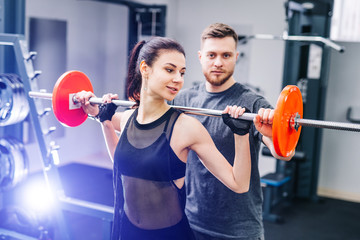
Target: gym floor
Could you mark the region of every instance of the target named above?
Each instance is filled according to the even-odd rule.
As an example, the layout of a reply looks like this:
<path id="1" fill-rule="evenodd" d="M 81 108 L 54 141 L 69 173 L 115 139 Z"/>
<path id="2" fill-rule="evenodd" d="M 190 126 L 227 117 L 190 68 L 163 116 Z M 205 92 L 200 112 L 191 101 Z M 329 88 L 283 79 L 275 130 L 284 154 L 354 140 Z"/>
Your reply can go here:
<path id="1" fill-rule="evenodd" d="M 266 240 L 305 240 L 337 240 L 341 239 L 352 240 L 360 240 L 360 227 L 359 223 L 360 211 L 360 203 L 356 203 L 326 198 L 322 198 L 316 202 L 305 200 L 298 200 L 274 210 L 284 218 L 284 222 L 280 224 L 276 223 L 264 222 Z M 67 196 L 102 204 L 112 206 L 113 202 L 112 175 L 111 170 L 77 163 L 72 163 L 59 168 L 59 172 L 63 182 L 62 183 Z M 74 240 L 97 240 L 102 239 L 102 220 L 74 213 L 66 213 L 65 217 L 67 218 Z M 39 173 L 38 177 L 43 175 Z M 34 175 L 29 177 L 37 177 Z"/>

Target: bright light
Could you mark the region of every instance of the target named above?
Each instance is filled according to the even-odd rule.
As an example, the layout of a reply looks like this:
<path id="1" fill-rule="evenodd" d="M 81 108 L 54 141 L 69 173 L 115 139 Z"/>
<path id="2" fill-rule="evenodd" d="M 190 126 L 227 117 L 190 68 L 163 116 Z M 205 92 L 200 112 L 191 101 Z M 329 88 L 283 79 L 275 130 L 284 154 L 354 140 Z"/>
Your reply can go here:
<path id="1" fill-rule="evenodd" d="M 42 213 L 51 211 L 54 201 L 52 193 L 48 187 L 44 182 L 40 181 L 34 181 L 27 185 L 23 194 L 23 199 L 25 206 L 35 211 L 40 212 Z"/>

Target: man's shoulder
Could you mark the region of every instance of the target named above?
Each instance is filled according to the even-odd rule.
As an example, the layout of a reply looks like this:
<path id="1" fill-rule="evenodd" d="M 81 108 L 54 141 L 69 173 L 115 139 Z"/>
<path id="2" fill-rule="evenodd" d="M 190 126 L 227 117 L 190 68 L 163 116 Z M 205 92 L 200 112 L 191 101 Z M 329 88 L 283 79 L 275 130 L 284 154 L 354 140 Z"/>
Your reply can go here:
<path id="1" fill-rule="evenodd" d="M 238 100 L 245 99 L 251 100 L 253 101 L 257 99 L 258 98 L 262 98 L 262 96 L 249 87 L 243 84 L 236 82 L 231 88 L 229 94 L 230 95 L 235 98 L 240 99 Z"/>
<path id="2" fill-rule="evenodd" d="M 202 86 L 202 84 L 200 84 L 193 86 L 193 87 L 180 90 L 180 91 L 177 95 L 174 100 L 175 102 L 178 101 L 187 99 L 192 98 L 199 95 L 202 95 L 203 93 L 202 89 L 205 89 Z"/>
<path id="3" fill-rule="evenodd" d="M 247 107 L 247 108 L 252 109 L 257 111 L 259 107 L 260 109 L 261 107 L 266 108 L 272 108 L 271 104 L 268 102 L 262 94 L 251 87 L 240 83 L 236 83 L 234 87 L 234 92 L 238 93 L 237 94 L 233 94 L 235 99 L 236 99 Z"/>

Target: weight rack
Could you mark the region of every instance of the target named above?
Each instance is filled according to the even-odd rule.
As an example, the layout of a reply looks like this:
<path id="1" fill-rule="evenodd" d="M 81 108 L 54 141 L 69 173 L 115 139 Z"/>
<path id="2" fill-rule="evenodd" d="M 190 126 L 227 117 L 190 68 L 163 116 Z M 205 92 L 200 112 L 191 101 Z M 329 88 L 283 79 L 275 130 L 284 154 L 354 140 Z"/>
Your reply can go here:
<path id="1" fill-rule="evenodd" d="M 65 220 L 64 211 L 67 211 L 103 219 L 103 239 L 110 239 L 111 228 L 113 219 L 113 207 L 72 198 L 66 196 L 62 186 L 60 177 L 56 163 L 58 159 L 58 151 L 59 147 L 55 142 L 51 134 L 55 130 L 54 127 L 47 128 L 46 121 L 42 121 L 50 110 L 43 107 L 40 99 L 30 98 L 27 94 L 27 98 L 29 105 L 29 113 L 41 154 L 43 167 L 43 171 L 46 183 L 52 191 L 54 198 L 55 207 L 54 211 L 58 229 L 59 239 L 64 240 L 74 240 L 67 221 Z M 23 35 L 15 34 L 0 34 L 0 45 L 13 47 L 16 61 L 18 68 L 19 74 L 23 82 L 24 90 L 27 93 L 31 91 L 39 91 L 37 81 L 40 72 L 34 70 L 32 61 L 37 53 L 28 51 L 27 42 Z M 30 237 L 11 231 L 4 229 L 0 229 L 0 235 L 11 236 L 19 239 L 34 240 L 34 238 Z"/>

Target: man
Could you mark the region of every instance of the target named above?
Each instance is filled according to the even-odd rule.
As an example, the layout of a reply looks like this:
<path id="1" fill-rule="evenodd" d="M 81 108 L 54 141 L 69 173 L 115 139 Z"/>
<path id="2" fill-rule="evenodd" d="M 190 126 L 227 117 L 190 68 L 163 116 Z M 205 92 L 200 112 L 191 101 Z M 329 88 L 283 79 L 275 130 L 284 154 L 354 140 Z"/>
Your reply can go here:
<path id="1" fill-rule="evenodd" d="M 203 32 L 201 38 L 201 48 L 198 55 L 206 81 L 190 89 L 181 91 L 172 103 L 173 105 L 222 110 L 227 105 L 235 105 L 244 107 L 253 112 L 258 113 L 250 130 L 250 145 L 252 164 L 250 188 L 248 193 L 237 194 L 228 189 L 219 181 L 202 165 L 200 160 L 194 152 L 190 152 L 187 163 L 186 186 L 187 195 L 186 212 L 193 230 L 198 240 L 226 239 L 253 240 L 264 239 L 264 233 L 262 219 L 262 206 L 263 200 L 258 167 L 258 158 L 261 141 L 270 149 L 274 157 L 288 161 L 292 156 L 288 158 L 282 158 L 276 155 L 272 142 L 272 121 L 274 113 L 270 104 L 262 97 L 234 80 L 233 74 L 238 56 L 237 47 L 238 36 L 230 26 L 219 23 L 208 26 Z M 201 116 L 196 116 L 208 130 L 218 148 L 230 162 L 234 157 L 234 137 L 220 118 Z"/>

